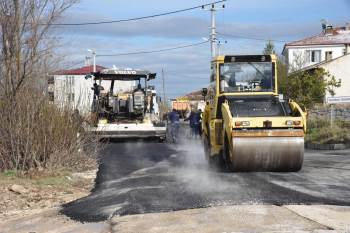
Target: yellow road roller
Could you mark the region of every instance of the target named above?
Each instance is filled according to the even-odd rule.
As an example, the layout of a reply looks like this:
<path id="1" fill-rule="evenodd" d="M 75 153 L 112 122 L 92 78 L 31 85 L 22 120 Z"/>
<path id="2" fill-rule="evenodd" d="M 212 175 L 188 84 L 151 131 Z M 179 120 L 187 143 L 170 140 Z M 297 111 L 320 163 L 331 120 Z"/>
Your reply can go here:
<path id="1" fill-rule="evenodd" d="M 306 115 L 297 103 L 278 94 L 277 69 L 277 59 L 275 55 L 227 55 L 215 57 L 211 63 L 211 72 L 209 88 L 203 88 L 203 93 L 206 103 L 202 121 L 203 139 L 205 153 L 208 161 L 226 170 L 235 171 L 266 171 L 293 172 L 298 171 L 302 168 L 304 151 L 304 135 L 306 131 Z"/>

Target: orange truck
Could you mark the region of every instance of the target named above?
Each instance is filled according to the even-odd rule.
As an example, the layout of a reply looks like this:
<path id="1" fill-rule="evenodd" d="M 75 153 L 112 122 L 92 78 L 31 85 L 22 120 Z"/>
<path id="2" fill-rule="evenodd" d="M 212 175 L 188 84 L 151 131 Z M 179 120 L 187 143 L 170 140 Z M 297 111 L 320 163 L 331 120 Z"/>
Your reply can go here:
<path id="1" fill-rule="evenodd" d="M 172 109 L 174 109 L 179 113 L 182 118 L 184 117 L 186 112 L 190 110 L 191 108 L 189 100 L 173 100 L 172 103 Z"/>

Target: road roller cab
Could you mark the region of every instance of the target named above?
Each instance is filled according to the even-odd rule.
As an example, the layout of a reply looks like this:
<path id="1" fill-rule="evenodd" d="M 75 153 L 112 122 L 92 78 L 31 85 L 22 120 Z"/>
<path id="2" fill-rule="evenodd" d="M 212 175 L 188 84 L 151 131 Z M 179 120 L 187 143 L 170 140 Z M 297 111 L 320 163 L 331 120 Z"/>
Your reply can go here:
<path id="1" fill-rule="evenodd" d="M 203 90 L 206 102 L 202 124 L 204 145 L 207 158 L 218 165 L 234 171 L 299 171 L 302 166 L 304 150 L 304 135 L 306 128 L 306 116 L 297 103 L 278 94 L 276 55 L 236 55 L 232 56 L 218 56 L 211 62 L 211 74 L 209 87 Z"/>

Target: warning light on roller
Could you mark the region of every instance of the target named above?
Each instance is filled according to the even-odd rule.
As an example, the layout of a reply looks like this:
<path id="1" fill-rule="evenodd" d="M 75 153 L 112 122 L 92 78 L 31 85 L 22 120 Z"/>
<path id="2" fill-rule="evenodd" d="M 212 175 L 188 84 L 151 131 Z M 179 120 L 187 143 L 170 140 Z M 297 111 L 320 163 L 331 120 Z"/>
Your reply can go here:
<path id="1" fill-rule="evenodd" d="M 296 125 L 296 126 L 301 124 L 301 121 L 295 120 L 296 121 L 291 120 L 287 120 L 286 123 L 287 126 L 292 126 Z"/>
<path id="2" fill-rule="evenodd" d="M 250 122 L 248 121 L 236 121 L 235 124 L 235 126 L 250 126 Z"/>

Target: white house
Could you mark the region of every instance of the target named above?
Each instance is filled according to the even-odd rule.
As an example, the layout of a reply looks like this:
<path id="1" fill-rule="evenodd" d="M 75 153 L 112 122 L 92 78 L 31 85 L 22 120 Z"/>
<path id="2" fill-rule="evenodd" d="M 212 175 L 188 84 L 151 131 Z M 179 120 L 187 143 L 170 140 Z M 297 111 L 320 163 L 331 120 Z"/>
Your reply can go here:
<path id="1" fill-rule="evenodd" d="M 92 89 L 94 80 L 90 79 L 85 79 L 86 75 L 91 73 L 93 71 L 93 67 L 94 66 L 90 65 L 75 69 L 58 71 L 49 77 L 48 84 L 48 93 L 50 100 L 60 107 L 67 107 L 78 109 L 80 113 L 84 115 L 89 113 L 92 105 L 93 97 L 93 91 Z M 116 81 L 114 87 L 114 92 L 128 91 L 132 89 L 135 84 L 133 81 L 129 82 Z M 110 87 L 110 81 L 104 81 L 101 84 L 106 92 Z M 96 72 L 106 68 L 105 67 L 96 65 Z"/>
<path id="2" fill-rule="evenodd" d="M 323 68 L 336 78 L 336 79 L 341 81 L 341 87 L 335 89 L 335 97 L 338 98 L 342 97 L 343 101 L 350 102 L 350 54 L 347 54 L 331 60 L 321 62 L 311 66 L 305 67 L 301 70 L 312 70 L 318 68 Z M 326 93 L 326 98 L 330 97 L 329 93 Z"/>
<path id="3" fill-rule="evenodd" d="M 91 65 L 75 69 L 66 70 L 62 70 L 55 73 L 49 77 L 49 82 L 48 93 L 50 100 L 60 107 L 64 107 L 68 106 L 75 109 L 78 109 L 80 113 L 84 114 L 89 112 L 91 105 L 93 97 L 93 91 L 90 89 L 93 85 L 93 81 L 90 79 L 86 80 L 85 76 L 93 71 L 93 66 Z M 96 66 L 97 72 L 105 67 L 100 66 Z"/>
<path id="4" fill-rule="evenodd" d="M 284 48 L 282 53 L 286 59 L 287 63 L 289 66 L 289 72 L 291 72 L 325 61 L 331 60 L 339 57 L 349 53 L 350 51 L 350 25 L 348 24 L 344 27 L 338 27 L 334 28 L 329 25 L 323 25 L 323 31 L 318 35 L 285 44 Z"/>
<path id="5" fill-rule="evenodd" d="M 336 78 L 337 80 L 341 80 L 341 87 L 335 89 L 335 97 L 345 100 L 350 100 L 350 25 L 348 24 L 344 27 L 340 27 L 334 28 L 328 25 L 323 25 L 323 30 L 321 34 L 285 44 L 284 48 L 282 53 L 286 58 L 290 73 L 300 70 L 311 70 L 317 68 L 323 68 Z M 326 93 L 326 101 L 329 96 L 330 98 L 330 93 Z"/>

